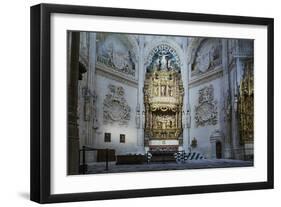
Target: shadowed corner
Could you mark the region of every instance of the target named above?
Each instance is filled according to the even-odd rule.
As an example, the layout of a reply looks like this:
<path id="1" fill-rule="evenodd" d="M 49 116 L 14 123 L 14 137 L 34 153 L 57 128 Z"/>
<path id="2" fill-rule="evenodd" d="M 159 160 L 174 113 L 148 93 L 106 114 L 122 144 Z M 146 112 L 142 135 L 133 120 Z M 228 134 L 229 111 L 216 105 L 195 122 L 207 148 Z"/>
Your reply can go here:
<path id="1" fill-rule="evenodd" d="M 30 200 L 30 194 L 27 192 L 18 192 L 18 195 L 23 198 L 29 200 Z"/>

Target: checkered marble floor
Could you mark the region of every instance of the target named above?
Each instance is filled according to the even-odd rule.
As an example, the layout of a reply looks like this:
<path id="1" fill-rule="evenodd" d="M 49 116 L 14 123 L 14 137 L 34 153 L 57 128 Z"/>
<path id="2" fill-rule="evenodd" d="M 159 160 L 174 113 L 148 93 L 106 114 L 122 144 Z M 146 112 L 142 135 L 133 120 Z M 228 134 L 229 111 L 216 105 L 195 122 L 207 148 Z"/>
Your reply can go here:
<path id="1" fill-rule="evenodd" d="M 253 161 L 247 161 L 227 159 L 205 159 L 203 160 L 191 160 L 183 162 L 178 163 L 174 162 L 161 163 L 161 162 L 157 163 L 126 165 L 116 165 L 115 162 L 109 162 L 108 171 L 107 171 L 105 166 L 105 162 L 95 163 L 90 163 L 88 166 L 88 170 L 86 174 L 109 173 L 133 172 L 154 171 L 175 170 L 196 169 L 213 168 L 217 168 L 240 167 L 253 167 Z"/>

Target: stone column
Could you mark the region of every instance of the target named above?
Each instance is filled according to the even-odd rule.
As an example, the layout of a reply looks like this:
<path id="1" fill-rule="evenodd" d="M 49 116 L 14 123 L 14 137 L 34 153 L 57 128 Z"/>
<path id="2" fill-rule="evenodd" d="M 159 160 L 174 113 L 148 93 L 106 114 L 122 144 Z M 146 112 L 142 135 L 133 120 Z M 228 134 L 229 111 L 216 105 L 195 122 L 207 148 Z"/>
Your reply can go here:
<path id="1" fill-rule="evenodd" d="M 235 69 L 234 67 L 235 73 L 234 77 L 235 81 L 234 81 L 236 85 L 231 86 L 235 89 L 234 92 L 233 109 L 232 120 L 233 130 L 232 143 L 234 150 L 233 154 L 235 159 L 243 159 L 242 153 L 243 155 L 243 150 L 241 149 L 239 137 L 240 137 L 239 130 L 238 111 L 238 95 L 239 93 L 238 88 L 239 90 L 238 85 L 240 85 L 240 73 L 242 72 L 243 68 L 242 64 L 239 59 L 240 58 L 235 58 L 236 64 Z"/>
<path id="2" fill-rule="evenodd" d="M 232 96 L 230 76 L 230 72 L 228 64 L 228 55 L 227 51 L 228 43 L 226 39 L 222 39 L 222 59 L 223 73 L 223 77 L 222 82 L 224 87 L 221 88 L 223 88 L 221 94 L 222 99 L 225 107 L 224 108 L 225 117 L 226 131 L 224 154 L 224 157 L 228 159 L 233 157 L 232 136 L 232 104 L 231 106 L 232 100 Z"/>
<path id="3" fill-rule="evenodd" d="M 85 35 L 87 51 L 87 63 L 86 65 L 87 69 L 87 73 L 83 77 L 84 87 L 82 93 L 84 102 L 83 111 L 83 115 L 88 118 L 84 118 L 82 122 L 84 127 L 86 138 L 85 136 L 84 145 L 92 147 L 96 147 L 95 142 L 96 134 L 95 134 L 97 127 L 96 112 L 97 114 L 96 107 L 96 101 L 97 97 L 95 91 L 95 85 L 96 53 L 96 33 L 92 32 L 86 32 Z M 91 162 L 96 161 L 96 151 L 91 151 L 86 153 L 86 161 Z M 81 136 L 80 141 L 81 143 Z M 80 128 L 81 130 L 81 125 Z"/>
<path id="4" fill-rule="evenodd" d="M 139 115 L 139 124 L 137 124 L 137 142 L 138 152 L 140 153 L 144 153 L 144 127 L 145 127 L 143 123 L 144 123 L 144 118 L 143 114 L 145 110 L 144 107 L 144 99 L 143 92 L 144 82 L 145 70 L 146 70 L 144 67 L 144 36 L 140 35 L 142 36 L 137 37 L 139 38 L 138 57 L 139 55 L 138 61 L 139 59 L 137 66 L 138 75 L 138 79 L 137 106 L 138 104 L 136 113 Z"/>
<path id="5" fill-rule="evenodd" d="M 183 106 L 182 115 L 183 137 L 183 150 L 187 151 L 186 152 L 190 151 L 190 126 L 190 115 L 189 96 L 189 85 L 188 87 L 189 79 L 190 63 L 188 63 L 187 59 L 188 53 L 187 55 L 188 42 L 188 38 L 184 38 L 183 42 L 182 43 L 183 53 L 183 57 L 186 57 L 182 60 L 182 70 L 181 75 L 182 73 L 182 78 L 184 89 Z"/>
<path id="6" fill-rule="evenodd" d="M 96 64 L 96 33 L 91 32 L 89 33 L 88 34 L 88 40 L 89 54 L 88 67 L 87 86 L 88 92 L 90 97 L 90 101 L 91 113 L 90 119 L 87 123 L 87 129 L 88 135 L 86 145 L 88 145 L 93 146 L 95 141 L 95 135 L 96 127 L 98 126 L 94 126 L 97 124 L 95 118 L 96 120 L 95 100 L 96 102 L 95 84 L 95 80 L 96 74 L 95 76 Z"/>
<path id="7" fill-rule="evenodd" d="M 68 139 L 68 157 L 67 155 L 68 161 L 68 175 L 79 174 L 79 135 L 77 120 L 77 110 L 78 92 L 78 88 L 79 66 L 79 56 L 80 36 L 80 32 L 71 32 L 71 39 L 69 47 L 71 48 L 69 56 L 69 66 L 68 71 L 69 75 L 68 86 Z"/>

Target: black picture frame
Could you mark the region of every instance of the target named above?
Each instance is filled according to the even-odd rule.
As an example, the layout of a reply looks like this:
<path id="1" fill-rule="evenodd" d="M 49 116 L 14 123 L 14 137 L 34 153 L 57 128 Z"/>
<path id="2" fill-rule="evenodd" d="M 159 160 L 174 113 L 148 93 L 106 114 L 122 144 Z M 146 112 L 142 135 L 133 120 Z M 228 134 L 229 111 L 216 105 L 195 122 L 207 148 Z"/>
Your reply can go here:
<path id="1" fill-rule="evenodd" d="M 40 203 L 66 202 L 111 199 L 157 196 L 203 193 L 263 189 L 270 189 L 274 187 L 274 149 L 273 145 L 274 119 L 274 75 L 273 67 L 274 57 L 274 20 L 271 18 L 219 15 L 159 11 L 111 8 L 81 6 L 46 4 L 40 4 L 31 7 L 31 35 L 30 39 L 31 43 L 31 120 L 31 150 L 30 154 L 31 166 L 30 182 L 31 200 Z M 50 154 L 51 144 L 50 140 L 51 120 L 51 91 L 50 54 L 51 50 L 50 45 L 50 37 L 51 27 L 50 16 L 55 13 L 59 13 L 121 17 L 146 18 L 150 19 L 173 20 L 214 23 L 225 23 L 249 25 L 260 25 L 267 26 L 267 73 L 268 77 L 267 82 L 267 115 L 267 181 L 261 182 L 257 182 L 226 184 L 191 186 L 144 189 L 113 191 L 76 193 L 68 194 L 51 194 L 51 163 Z"/>

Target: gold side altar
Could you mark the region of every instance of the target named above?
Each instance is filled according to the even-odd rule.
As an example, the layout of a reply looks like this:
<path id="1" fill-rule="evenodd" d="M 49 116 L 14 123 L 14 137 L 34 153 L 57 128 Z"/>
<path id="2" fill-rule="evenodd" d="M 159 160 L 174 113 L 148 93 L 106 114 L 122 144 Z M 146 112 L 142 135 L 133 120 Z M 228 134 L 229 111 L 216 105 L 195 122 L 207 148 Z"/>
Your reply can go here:
<path id="1" fill-rule="evenodd" d="M 244 149 L 244 159 L 247 160 L 253 160 L 254 156 L 254 101 L 254 86 L 253 65 L 253 61 L 251 60 L 245 62 L 245 69 L 242 80 L 241 79 L 240 86 L 238 102 L 239 125 L 240 143 L 240 145 L 242 145 Z"/>
<path id="2" fill-rule="evenodd" d="M 245 63 L 245 71 L 243 75 L 243 78 L 240 83 L 239 96 L 238 104 L 239 116 L 240 141 L 240 144 L 253 144 L 254 130 L 254 86 L 253 65 L 253 61 L 251 60 L 246 62 Z"/>

